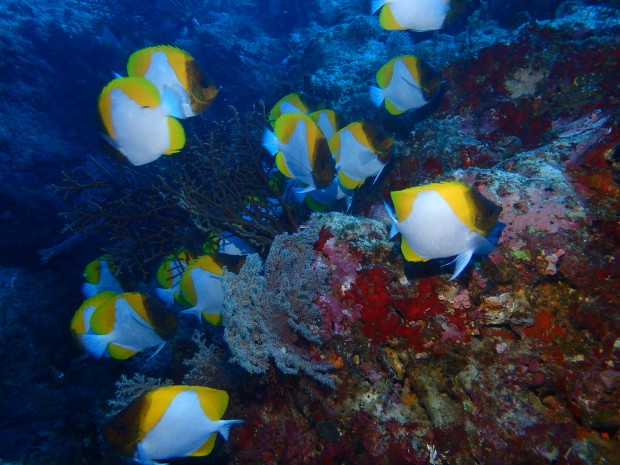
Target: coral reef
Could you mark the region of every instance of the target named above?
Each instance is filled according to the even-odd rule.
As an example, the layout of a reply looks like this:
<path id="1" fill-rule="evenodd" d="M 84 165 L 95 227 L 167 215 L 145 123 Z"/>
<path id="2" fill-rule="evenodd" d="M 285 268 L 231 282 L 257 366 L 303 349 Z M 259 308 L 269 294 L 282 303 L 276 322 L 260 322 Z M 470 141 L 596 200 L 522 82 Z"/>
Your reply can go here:
<path id="1" fill-rule="evenodd" d="M 0 12 L 3 80 L 1 200 L 0 325 L 3 391 L 0 407 L 0 462 L 20 464 L 127 464 L 98 435 L 106 416 L 149 387 L 171 383 L 207 384 L 230 393 L 230 417 L 246 420 L 201 463 L 274 464 L 561 464 L 582 465 L 616 463 L 620 454 L 620 254 L 618 216 L 620 208 L 620 88 L 617 81 L 620 13 L 618 1 L 452 1 L 454 13 L 443 31 L 421 34 L 383 31 L 362 2 L 210 1 L 153 2 L 152 11 L 139 10 L 140 2 L 8 1 Z M 225 273 L 225 327 L 196 326 L 195 319 L 180 318 L 178 333 L 156 357 L 139 356 L 126 363 L 85 361 L 69 339 L 68 323 L 78 305 L 84 257 L 101 248 L 125 251 L 141 290 L 149 291 L 154 258 L 183 247 L 201 246 L 208 233 L 232 230 L 262 252 L 248 257 L 239 274 Z M 273 102 L 290 90 L 312 93 L 349 120 L 372 121 L 395 134 L 395 155 L 379 180 L 358 190 L 349 212 L 306 215 L 304 209 L 291 206 L 280 184 L 268 179 L 274 161 L 259 149 L 265 115 L 255 101 Z M 97 123 L 89 115 L 100 87 L 142 42 L 170 43 L 187 48 L 222 87 L 221 97 L 206 115 L 188 124 L 191 149 L 139 170 L 118 165 L 96 149 Z M 397 240 L 388 239 L 389 221 L 382 203 L 391 191 L 437 180 L 462 180 L 503 207 L 493 253 L 475 259 L 455 281 L 449 281 L 448 260 L 405 263 Z M 403 53 L 420 55 L 444 76 L 443 92 L 424 109 L 395 118 L 369 104 L 366 85 L 383 61 Z M 79 235 L 61 238 L 55 212 L 73 210 Z M 76 194 L 66 204 L 44 187 L 53 184 Z M 47 264 L 35 261 L 41 248 Z M 229 103 L 240 109 L 230 118 Z"/>

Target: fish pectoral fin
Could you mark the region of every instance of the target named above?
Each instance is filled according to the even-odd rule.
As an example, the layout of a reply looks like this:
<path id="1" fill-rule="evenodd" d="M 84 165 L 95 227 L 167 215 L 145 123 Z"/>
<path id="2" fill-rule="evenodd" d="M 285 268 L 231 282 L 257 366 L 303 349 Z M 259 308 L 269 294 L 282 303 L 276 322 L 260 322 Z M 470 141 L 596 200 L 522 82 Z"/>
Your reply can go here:
<path id="1" fill-rule="evenodd" d="M 419 90 L 421 89 L 419 85 L 415 82 L 413 82 L 408 79 L 404 77 L 400 78 L 411 87 L 412 87 Z"/>
<path id="2" fill-rule="evenodd" d="M 454 280 L 464 269 L 472 258 L 475 249 L 471 249 L 458 255 L 451 263 L 455 262 L 455 268 L 453 274 L 449 280 Z"/>

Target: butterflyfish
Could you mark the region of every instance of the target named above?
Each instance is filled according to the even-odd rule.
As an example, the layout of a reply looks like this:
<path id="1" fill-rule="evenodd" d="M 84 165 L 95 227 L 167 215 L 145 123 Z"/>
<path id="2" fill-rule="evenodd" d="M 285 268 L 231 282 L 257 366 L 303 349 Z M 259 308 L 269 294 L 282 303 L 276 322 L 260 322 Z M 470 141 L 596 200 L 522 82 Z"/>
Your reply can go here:
<path id="1" fill-rule="evenodd" d="M 354 122 L 343 128 L 329 139 L 329 147 L 336 161 L 336 167 L 339 182 L 346 190 L 353 190 L 359 187 L 370 177 L 378 177 L 390 158 L 394 139 L 380 127 L 370 123 L 360 122 Z"/>
<path id="2" fill-rule="evenodd" d="M 430 102 L 438 93 L 442 82 L 441 75 L 423 60 L 415 56 L 397 56 L 381 67 L 376 74 L 376 79 L 378 86 L 369 86 L 369 92 L 370 98 L 373 104 L 378 107 L 384 102 L 388 112 L 393 115 L 398 115 L 410 110 L 418 109 Z"/>
<path id="3" fill-rule="evenodd" d="M 144 77 L 152 82 L 159 91 L 168 110 L 169 115 L 179 118 L 186 118 L 198 115 L 205 111 L 219 94 L 219 88 L 205 73 L 194 58 L 187 51 L 171 46 L 160 45 L 146 48 L 134 52 L 130 57 L 127 64 L 128 77 Z"/>
<path id="4" fill-rule="evenodd" d="M 116 78 L 104 87 L 99 97 L 98 106 L 99 112 L 105 131 L 103 138 L 124 156 L 133 165 L 137 166 L 149 163 L 164 155 L 169 155 L 177 152 L 182 149 L 185 144 L 185 132 L 179 121 L 169 115 L 167 108 L 162 103 L 159 91 L 149 80 L 141 77 Z"/>
<path id="5" fill-rule="evenodd" d="M 328 140 L 342 127 L 342 123 L 340 118 L 336 112 L 332 110 L 328 109 L 324 109 L 313 112 L 308 115 L 317 125 L 322 132 L 325 138 Z"/>
<path id="6" fill-rule="evenodd" d="M 450 8 L 450 0 L 371 0 L 371 13 L 373 14 L 380 9 L 380 23 L 383 28 L 387 30 L 411 30 L 420 32 L 440 29 L 444 22 L 447 14 Z"/>
<path id="7" fill-rule="evenodd" d="M 120 293 L 124 292 L 118 278 L 119 274 L 119 270 L 110 254 L 106 254 L 92 261 L 86 266 L 83 274 L 85 282 L 82 286 L 82 292 L 85 298 L 92 297 L 101 292 L 106 291 L 111 291 L 115 293 Z"/>
<path id="8" fill-rule="evenodd" d="M 316 123 L 306 115 L 299 113 L 288 113 L 281 116 L 275 121 L 274 132 L 266 129 L 263 138 L 263 145 L 271 154 L 276 156 L 276 164 L 278 168 L 285 176 L 298 181 L 307 186 L 306 191 L 328 187 L 336 175 L 334 160 L 331 155 L 327 141 Z"/>
<path id="9" fill-rule="evenodd" d="M 173 336 L 176 330 L 177 321 L 175 316 L 160 303 L 156 300 L 144 294 L 138 293 L 124 293 L 105 300 L 93 310 L 86 326 L 88 331 L 79 337 L 85 351 L 97 359 L 103 358 L 126 359 L 141 351 L 154 347 L 158 347 L 157 352 L 161 349 L 167 340 Z"/>
<path id="10" fill-rule="evenodd" d="M 202 317 L 211 324 L 219 326 L 222 322 L 222 314 L 224 295 L 222 285 L 222 274 L 225 266 L 231 271 L 238 271 L 242 262 L 242 257 L 217 253 L 203 255 L 193 260 L 183 274 L 180 284 L 181 297 L 192 307 L 179 312 L 185 315 L 193 315 L 200 319 Z"/>
<path id="11" fill-rule="evenodd" d="M 140 464 L 155 464 L 159 461 L 175 458 L 207 456 L 211 453 L 215 445 L 217 434 L 228 440 L 231 427 L 236 424 L 244 423 L 243 420 L 222 420 L 229 402 L 229 397 L 226 391 L 200 386 L 173 385 L 156 388 L 140 396 L 109 421 L 103 431 L 104 437 L 114 446 Z"/>
<path id="12" fill-rule="evenodd" d="M 95 295 L 86 299 L 81 305 L 75 313 L 71 321 L 70 328 L 74 337 L 81 347 L 83 348 L 82 335 L 91 334 L 90 323 L 91 318 L 96 309 L 108 300 L 115 297 L 117 293 L 110 291 L 103 291 Z"/>
<path id="13" fill-rule="evenodd" d="M 441 182 L 390 192 L 396 213 L 396 219 L 386 203 L 394 224 L 392 236 L 400 232 L 402 236 L 401 249 L 406 260 L 416 262 L 455 256 L 455 270 L 450 279 L 455 279 L 463 270 L 469 262 L 473 254 L 487 254 L 493 249 L 493 245 L 486 237 L 496 225 L 501 208 L 486 198 L 475 188 L 459 182 Z"/>
<path id="14" fill-rule="evenodd" d="M 180 282 L 183 274 L 192 258 L 190 254 L 185 250 L 180 250 L 179 252 L 166 256 L 158 268 L 156 275 L 156 279 L 159 286 L 155 289 L 155 293 L 167 306 L 171 306 L 180 298 Z"/>
<path id="15" fill-rule="evenodd" d="M 308 115 L 314 111 L 318 105 L 316 101 L 305 94 L 301 93 L 290 93 L 279 100 L 271 109 L 268 114 L 268 119 L 273 127 L 277 119 L 284 114 L 293 113 L 300 113 Z"/>

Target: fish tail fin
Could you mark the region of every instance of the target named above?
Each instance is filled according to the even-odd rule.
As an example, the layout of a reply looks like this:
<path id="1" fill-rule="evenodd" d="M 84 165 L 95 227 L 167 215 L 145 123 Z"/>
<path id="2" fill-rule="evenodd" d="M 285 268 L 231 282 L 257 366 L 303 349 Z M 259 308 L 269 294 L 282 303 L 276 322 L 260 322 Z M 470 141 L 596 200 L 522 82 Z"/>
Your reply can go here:
<path id="1" fill-rule="evenodd" d="M 220 420 L 217 422 L 219 425 L 218 431 L 221 436 L 222 436 L 224 440 L 228 441 L 230 430 L 230 429 L 233 425 L 238 424 L 244 423 L 244 420 Z"/>
<path id="2" fill-rule="evenodd" d="M 387 0 L 372 0 L 371 3 L 371 14 L 373 14 L 382 7 L 382 6 L 386 4 Z"/>
<path id="3" fill-rule="evenodd" d="M 179 313 L 182 315 L 192 315 L 196 317 L 200 321 L 202 321 L 202 311 L 196 306 L 185 310 L 183 310 Z"/>
<path id="4" fill-rule="evenodd" d="M 386 210 L 392 221 L 392 226 L 391 226 L 389 238 L 391 239 L 392 238 L 398 234 L 398 231 L 396 227 L 397 223 L 397 220 L 392 209 L 387 202 L 388 201 L 384 201 L 384 203 Z"/>
<path id="5" fill-rule="evenodd" d="M 89 283 L 83 283 L 82 288 L 82 293 L 85 298 L 89 298 L 93 297 L 99 293 L 99 288 L 97 285 Z"/>
<path id="6" fill-rule="evenodd" d="M 270 131 L 269 129 L 265 129 L 262 140 L 262 144 L 265 149 L 272 155 L 276 155 L 279 150 L 278 145 L 278 139 L 274 132 Z"/>
<path id="7" fill-rule="evenodd" d="M 371 101 L 374 106 L 378 107 L 382 104 L 384 100 L 383 89 L 380 88 L 375 86 L 369 86 L 369 96 Z"/>
<path id="8" fill-rule="evenodd" d="M 173 306 L 175 301 L 174 298 L 174 291 L 172 287 L 167 289 L 163 288 L 155 288 L 155 294 L 165 305 L 169 307 Z"/>
<path id="9" fill-rule="evenodd" d="M 103 357 L 108 346 L 109 341 L 107 335 L 89 334 L 84 334 L 79 337 L 82 343 L 85 351 L 95 358 L 100 359 Z"/>

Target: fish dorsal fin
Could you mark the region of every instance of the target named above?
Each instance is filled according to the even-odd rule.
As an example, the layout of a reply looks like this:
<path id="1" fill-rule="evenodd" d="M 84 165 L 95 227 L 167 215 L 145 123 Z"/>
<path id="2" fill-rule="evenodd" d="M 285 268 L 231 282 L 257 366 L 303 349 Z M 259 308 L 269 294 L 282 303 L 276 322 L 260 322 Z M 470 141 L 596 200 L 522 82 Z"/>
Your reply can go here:
<path id="1" fill-rule="evenodd" d="M 474 223 L 475 217 L 475 206 L 467 194 L 470 187 L 465 184 L 458 182 L 442 182 L 434 184 L 436 190 L 440 195 L 449 205 L 456 216 L 471 230 L 479 232 L 476 228 Z"/>
<path id="2" fill-rule="evenodd" d="M 379 19 L 381 24 L 384 29 L 389 30 L 404 30 L 408 28 L 401 26 L 394 16 L 390 5 L 386 4 L 381 10 Z"/>
<path id="3" fill-rule="evenodd" d="M 411 78 L 413 79 L 413 82 L 410 81 L 409 76 L 400 76 L 406 80 L 409 85 L 421 88 L 421 78 L 419 70 L 419 64 L 421 60 L 418 57 L 411 55 L 401 56 L 396 59 L 400 60 L 409 73 Z"/>
<path id="4" fill-rule="evenodd" d="M 212 433 L 208 438 L 198 449 L 188 455 L 190 457 L 197 457 L 209 455 L 212 451 L 215 445 L 217 437 L 217 433 Z"/>
<path id="5" fill-rule="evenodd" d="M 333 110 L 326 109 L 324 110 L 319 110 L 312 113 L 309 116 L 317 125 L 322 132 L 325 138 L 329 140 L 340 128 L 340 124 L 339 119 L 337 115 Z"/>
<path id="6" fill-rule="evenodd" d="M 223 273 L 222 267 L 218 264 L 215 258 L 211 255 L 204 255 L 200 257 L 194 263 L 194 267 L 199 267 L 204 270 L 219 276 L 221 276 Z"/>
<path id="7" fill-rule="evenodd" d="M 141 399 L 145 404 L 143 409 L 141 409 L 141 414 L 139 419 L 141 432 L 141 438 L 155 426 L 161 419 L 170 406 L 175 397 L 181 392 L 188 390 L 188 386 L 174 385 L 172 386 L 166 386 L 155 389 L 145 394 Z"/>
<path id="8" fill-rule="evenodd" d="M 276 121 L 274 130 L 277 137 L 281 144 L 287 144 L 291 139 L 296 131 L 297 131 L 300 124 L 305 124 L 307 129 L 309 121 L 313 125 L 315 124 L 305 114 L 299 113 L 286 113 L 279 117 Z M 307 131 L 305 136 L 308 137 Z"/>
<path id="9" fill-rule="evenodd" d="M 398 221 L 401 222 L 405 221 L 411 213 L 415 199 L 421 190 L 419 186 L 398 191 L 391 192 L 391 196 Z"/>
<path id="10" fill-rule="evenodd" d="M 428 259 L 420 256 L 415 252 L 411 248 L 407 243 L 403 236 L 401 239 L 401 250 L 406 260 L 412 262 L 428 261 Z"/>
<path id="11" fill-rule="evenodd" d="M 339 161 L 340 157 L 341 143 L 341 132 L 347 128 L 343 128 L 337 132 L 331 137 L 328 140 L 328 145 L 331 152 L 335 160 Z"/>
<path id="12" fill-rule="evenodd" d="M 142 107 L 155 108 L 159 106 L 161 102 L 161 97 L 157 88 L 152 82 L 145 78 L 139 77 L 127 77 L 113 80 L 107 87 L 111 87 L 111 89 L 119 89 L 132 100 Z"/>
<path id="13" fill-rule="evenodd" d="M 191 389 L 193 389 L 197 392 L 201 406 L 206 416 L 213 421 L 220 420 L 224 414 L 227 408 L 229 400 L 229 397 L 226 391 L 222 390 L 199 386 L 192 386 Z"/>
<path id="14" fill-rule="evenodd" d="M 184 146 L 186 142 L 186 138 L 184 129 L 180 122 L 176 119 L 172 117 L 168 116 L 167 118 L 169 134 L 170 142 L 168 149 L 163 154 L 169 155 L 177 152 L 181 150 Z"/>

